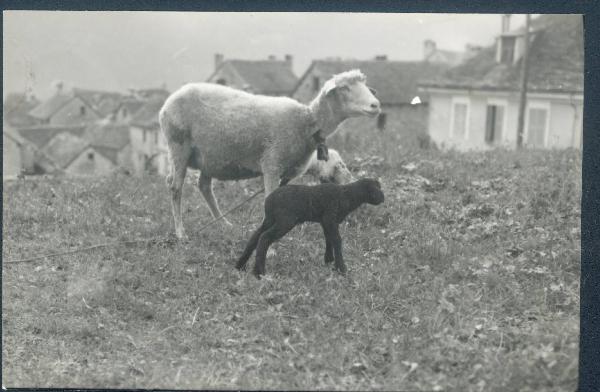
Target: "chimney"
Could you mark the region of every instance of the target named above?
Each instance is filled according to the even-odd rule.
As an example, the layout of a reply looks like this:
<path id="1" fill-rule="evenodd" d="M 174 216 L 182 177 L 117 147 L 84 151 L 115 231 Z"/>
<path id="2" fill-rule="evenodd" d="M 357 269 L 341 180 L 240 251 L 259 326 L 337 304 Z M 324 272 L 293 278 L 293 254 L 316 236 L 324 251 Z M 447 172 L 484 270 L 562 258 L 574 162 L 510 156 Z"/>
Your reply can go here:
<path id="1" fill-rule="evenodd" d="M 286 54 L 284 57 L 286 65 L 291 69 L 292 69 L 293 60 L 293 56 L 289 54 Z"/>
<path id="2" fill-rule="evenodd" d="M 58 96 L 58 94 L 62 94 L 64 87 L 64 82 L 60 80 L 56 80 L 58 81 L 54 81 L 53 83 L 55 90 L 55 92 Z"/>
<path id="3" fill-rule="evenodd" d="M 482 46 L 467 43 L 465 46 L 464 61 L 473 57 L 482 50 Z"/>
<path id="4" fill-rule="evenodd" d="M 423 59 L 426 60 L 434 53 L 436 49 L 436 42 L 430 39 L 428 39 L 423 42 Z"/>
<path id="5" fill-rule="evenodd" d="M 386 61 L 388 59 L 387 56 L 388 55 L 376 55 L 375 58 L 376 61 Z"/>
<path id="6" fill-rule="evenodd" d="M 502 15 L 501 24 L 501 33 L 505 33 L 509 31 L 510 29 L 510 20 L 511 14 L 504 14 Z"/>
<path id="7" fill-rule="evenodd" d="M 224 60 L 224 55 L 220 53 L 216 53 L 214 57 L 215 66 L 215 70 L 218 69 L 223 62 Z"/>
<path id="8" fill-rule="evenodd" d="M 276 60 L 276 56 L 274 55 L 269 55 L 268 58 L 269 61 L 274 61 Z"/>

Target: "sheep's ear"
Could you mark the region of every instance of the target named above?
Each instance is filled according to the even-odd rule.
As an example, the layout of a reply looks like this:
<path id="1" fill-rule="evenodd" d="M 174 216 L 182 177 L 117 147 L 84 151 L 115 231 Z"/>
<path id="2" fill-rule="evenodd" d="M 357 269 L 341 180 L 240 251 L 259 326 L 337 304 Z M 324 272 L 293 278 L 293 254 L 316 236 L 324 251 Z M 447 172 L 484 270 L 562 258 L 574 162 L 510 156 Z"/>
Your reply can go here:
<path id="1" fill-rule="evenodd" d="M 350 89 L 349 85 L 344 84 L 340 85 L 336 85 L 334 81 L 330 80 L 325 83 L 323 87 L 324 93 L 326 95 L 328 95 L 334 92 L 339 91 L 346 91 Z"/>
<path id="2" fill-rule="evenodd" d="M 323 89 L 324 95 L 328 95 L 335 91 L 336 87 L 337 87 L 334 81 L 333 80 L 329 80 L 324 84 Z"/>

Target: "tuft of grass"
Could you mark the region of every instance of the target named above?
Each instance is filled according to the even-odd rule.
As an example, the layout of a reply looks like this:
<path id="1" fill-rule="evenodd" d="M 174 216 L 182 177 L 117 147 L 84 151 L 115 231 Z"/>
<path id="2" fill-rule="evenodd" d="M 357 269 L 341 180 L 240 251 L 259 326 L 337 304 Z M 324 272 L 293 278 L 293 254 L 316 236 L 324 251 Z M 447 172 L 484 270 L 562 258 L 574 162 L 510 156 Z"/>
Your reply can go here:
<path id="1" fill-rule="evenodd" d="M 266 260 L 268 275 L 259 282 L 251 274 L 237 272 L 232 265 L 263 215 L 260 197 L 232 214 L 233 227 L 218 225 L 198 234 L 193 231 L 211 217 L 192 181 L 184 186 L 184 223 L 191 238 L 190 243 L 123 245 L 26 264 L 3 264 L 3 384 L 8 387 L 84 387 L 220 389 L 463 390 L 575 390 L 578 353 L 581 157 L 577 151 L 501 151 L 465 154 L 400 148 L 379 139 L 343 155 L 357 175 L 381 177 L 387 201 L 381 206 L 359 208 L 341 227 L 349 275 L 343 278 L 323 263 L 324 241 L 319 225 L 300 226 L 275 245 L 277 255 Z M 113 176 L 90 179 L 32 178 L 3 184 L 3 259 L 13 259 L 118 240 L 164 236 L 173 231 L 169 197 L 162 178 Z M 224 209 L 240 202 L 262 186 L 259 179 L 216 184 L 215 192 Z"/>

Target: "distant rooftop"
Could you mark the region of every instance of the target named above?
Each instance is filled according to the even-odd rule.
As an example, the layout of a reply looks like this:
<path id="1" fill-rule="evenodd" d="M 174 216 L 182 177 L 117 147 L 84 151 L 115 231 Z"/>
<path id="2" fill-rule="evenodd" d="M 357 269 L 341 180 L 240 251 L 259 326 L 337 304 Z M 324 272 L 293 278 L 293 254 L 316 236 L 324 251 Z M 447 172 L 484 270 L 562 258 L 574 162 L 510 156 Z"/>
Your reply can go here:
<path id="1" fill-rule="evenodd" d="M 32 143 L 38 148 L 42 148 L 55 136 L 61 133 L 67 132 L 79 137 L 83 136 L 85 130 L 85 126 L 55 126 L 43 125 L 45 126 L 40 126 L 24 128 L 19 129 L 18 131 L 21 136 Z"/>
<path id="2" fill-rule="evenodd" d="M 336 59 L 314 60 L 298 83 L 297 88 L 302 85 L 304 80 L 316 71 L 324 77 L 322 83 L 335 74 L 354 69 L 360 69 L 366 76 L 368 85 L 377 91 L 377 96 L 382 104 L 409 104 L 417 93 L 417 84 L 419 80 L 430 78 L 442 73 L 448 69 L 448 65 L 415 61 L 411 62 L 401 61 L 390 61 L 380 56 L 380 60 L 344 60 Z"/>
<path id="3" fill-rule="evenodd" d="M 564 15 L 542 15 L 532 20 L 531 25 L 531 42 L 529 50 L 529 76 L 528 85 L 530 91 L 562 92 L 583 93 L 583 66 L 584 62 L 583 53 L 583 28 L 581 15 Z M 438 78 L 434 78 L 420 84 L 425 87 L 460 88 L 471 88 L 495 90 L 517 90 L 519 86 L 522 59 L 517 60 L 514 64 L 500 63 L 496 61 L 496 44 L 483 49 L 476 55 L 462 64 L 452 68 Z M 524 34 L 524 27 L 504 33 L 500 36 L 518 36 Z"/>
<path id="4" fill-rule="evenodd" d="M 288 55 L 282 60 L 278 60 L 271 56 L 266 60 L 253 60 L 231 59 L 224 60 L 222 55 L 218 54 L 215 57 L 215 72 L 207 80 L 216 83 L 215 77 L 223 68 L 230 67 L 244 82 L 253 92 L 262 94 L 275 95 L 289 95 L 293 90 L 298 79 L 292 70 L 292 56 Z"/>

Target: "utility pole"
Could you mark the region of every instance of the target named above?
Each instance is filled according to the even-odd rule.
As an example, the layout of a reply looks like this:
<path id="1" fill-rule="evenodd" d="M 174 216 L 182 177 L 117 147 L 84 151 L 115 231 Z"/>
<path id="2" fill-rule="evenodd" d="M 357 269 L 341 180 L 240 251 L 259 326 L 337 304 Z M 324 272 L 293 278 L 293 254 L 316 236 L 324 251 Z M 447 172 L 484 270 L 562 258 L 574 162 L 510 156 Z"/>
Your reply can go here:
<path id="1" fill-rule="evenodd" d="M 525 113 L 527 97 L 528 67 L 529 38 L 530 16 L 528 13 L 526 17 L 524 39 L 524 49 L 521 64 L 520 93 L 520 94 L 517 130 L 517 148 L 522 148 L 523 144 L 524 130 Z"/>

